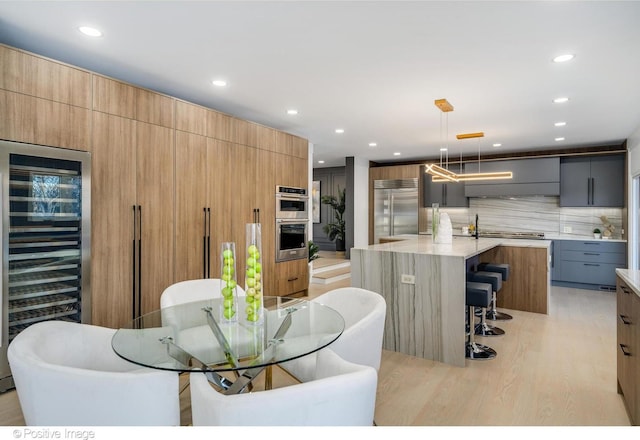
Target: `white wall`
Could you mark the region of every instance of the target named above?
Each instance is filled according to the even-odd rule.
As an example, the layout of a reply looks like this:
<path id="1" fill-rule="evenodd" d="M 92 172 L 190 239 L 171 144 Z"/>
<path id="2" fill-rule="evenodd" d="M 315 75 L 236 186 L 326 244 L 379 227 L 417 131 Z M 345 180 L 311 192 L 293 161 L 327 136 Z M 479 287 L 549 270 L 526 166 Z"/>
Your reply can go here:
<path id="1" fill-rule="evenodd" d="M 368 230 L 369 222 L 368 218 L 369 212 L 368 204 L 369 198 L 368 192 L 369 184 L 369 161 L 366 159 L 354 157 L 354 235 L 354 247 L 364 247 L 368 246 Z"/>
<path id="2" fill-rule="evenodd" d="M 639 267 L 639 254 L 635 251 L 638 247 L 637 244 L 640 239 L 638 227 L 639 220 L 636 216 L 640 206 L 638 206 L 640 195 L 634 194 L 634 178 L 640 176 L 640 124 L 627 140 L 628 160 L 628 192 L 627 196 L 628 204 L 627 216 L 628 238 L 627 246 L 628 264 L 628 269 L 635 269 Z"/>

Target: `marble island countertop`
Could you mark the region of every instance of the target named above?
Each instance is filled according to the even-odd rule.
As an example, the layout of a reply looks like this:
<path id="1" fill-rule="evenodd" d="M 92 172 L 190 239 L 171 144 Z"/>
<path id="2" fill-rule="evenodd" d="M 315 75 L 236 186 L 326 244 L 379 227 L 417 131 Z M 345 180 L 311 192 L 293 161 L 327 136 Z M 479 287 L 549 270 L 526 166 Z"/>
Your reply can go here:
<path id="1" fill-rule="evenodd" d="M 394 238 L 402 238 L 402 240 L 356 248 L 369 250 L 419 254 L 470 258 L 498 246 L 530 247 L 541 248 L 550 248 L 551 244 L 550 240 L 505 239 L 501 238 L 482 238 L 476 239 L 470 236 L 453 236 L 452 243 L 446 244 L 439 244 L 433 243 L 431 236 L 419 235 L 394 236 Z"/>

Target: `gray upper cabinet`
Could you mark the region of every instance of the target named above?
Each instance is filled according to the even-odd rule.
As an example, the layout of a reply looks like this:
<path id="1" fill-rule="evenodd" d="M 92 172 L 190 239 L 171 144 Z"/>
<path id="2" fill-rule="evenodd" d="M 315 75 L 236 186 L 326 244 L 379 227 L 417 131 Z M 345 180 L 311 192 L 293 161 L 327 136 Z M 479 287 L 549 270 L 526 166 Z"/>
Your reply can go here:
<path id="1" fill-rule="evenodd" d="M 625 168 L 624 155 L 617 155 L 570 158 L 562 158 L 561 163 L 561 182 L 560 207 L 624 207 L 624 184 Z"/>
<path id="2" fill-rule="evenodd" d="M 437 203 L 442 207 L 469 207 L 469 199 L 465 195 L 465 186 L 463 182 L 451 182 L 447 183 L 439 182 L 432 182 L 432 176 L 424 172 L 424 166 L 419 167 L 421 171 L 423 190 L 423 207 L 431 207 L 433 203 Z M 450 170 L 457 173 L 460 172 L 458 166 L 451 166 Z"/>
<path id="3" fill-rule="evenodd" d="M 512 171 L 514 178 L 506 180 L 492 180 L 470 181 L 465 182 L 465 197 L 532 196 L 560 196 L 560 160 L 557 156 L 550 158 L 538 158 L 492 161 L 481 162 L 479 167 L 477 161 L 465 164 L 465 173 Z"/>

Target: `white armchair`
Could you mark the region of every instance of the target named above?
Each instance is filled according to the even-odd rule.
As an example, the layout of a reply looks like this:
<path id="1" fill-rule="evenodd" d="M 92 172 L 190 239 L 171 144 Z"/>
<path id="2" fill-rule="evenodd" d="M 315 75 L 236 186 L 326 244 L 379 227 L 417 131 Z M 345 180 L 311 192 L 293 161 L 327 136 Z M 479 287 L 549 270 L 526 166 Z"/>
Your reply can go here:
<path id="1" fill-rule="evenodd" d="M 356 426 L 372 426 L 374 417 L 377 382 L 377 373 L 372 367 L 354 364 L 344 360 L 329 349 L 325 349 L 318 354 L 316 368 L 311 381 L 280 388 L 264 391 L 231 395 L 224 395 L 212 387 L 202 373 L 190 373 L 192 417 L 194 426 Z"/>
<path id="2" fill-rule="evenodd" d="M 18 334 L 8 347 L 8 358 L 21 407 L 27 425 L 125 426 L 180 425 L 180 410 L 178 390 L 178 373 L 139 367 L 118 357 L 111 347 L 111 339 L 116 330 L 97 326 L 59 321 L 45 321 L 32 325 Z"/>
<path id="3" fill-rule="evenodd" d="M 178 311 L 166 308 L 186 303 L 210 300 L 221 297 L 222 279 L 208 278 L 182 281 L 169 286 L 161 293 L 160 304 L 162 311 L 162 319 L 163 325 L 173 327 L 177 343 L 191 354 L 199 358 L 205 359 L 209 357 L 202 352 L 210 352 L 221 353 L 218 357 L 223 358 L 222 351 L 218 346 L 214 335 L 206 322 L 204 312 L 199 315 L 188 309 Z M 245 297 L 245 291 L 238 285 L 236 289 L 239 299 Z M 214 309 L 213 313 L 222 313 Z"/>
<path id="4" fill-rule="evenodd" d="M 328 347 L 342 358 L 353 363 L 371 366 L 378 372 L 380 366 L 386 310 L 386 303 L 383 297 L 378 293 L 355 287 L 347 287 L 331 290 L 311 300 L 337 310 L 343 317 L 345 321 L 345 329 L 338 339 Z M 313 376 L 316 362 L 315 353 L 283 364 L 283 367 L 301 381 L 308 381 Z"/>
<path id="5" fill-rule="evenodd" d="M 163 308 L 184 303 L 200 301 L 215 298 L 221 297 L 221 279 L 210 278 L 208 279 L 198 279 L 183 281 L 173 284 L 166 288 L 161 295 L 160 302 L 160 307 Z M 237 286 L 237 292 L 239 296 L 244 296 L 246 292 L 239 286 Z"/>

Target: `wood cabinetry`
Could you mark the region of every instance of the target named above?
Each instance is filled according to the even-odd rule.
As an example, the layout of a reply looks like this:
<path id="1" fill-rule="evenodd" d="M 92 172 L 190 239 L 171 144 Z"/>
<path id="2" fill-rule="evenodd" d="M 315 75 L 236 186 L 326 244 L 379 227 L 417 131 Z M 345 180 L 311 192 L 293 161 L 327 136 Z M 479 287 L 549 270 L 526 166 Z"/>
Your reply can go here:
<path id="1" fill-rule="evenodd" d="M 609 156 L 566 158 L 561 160 L 560 207 L 625 207 L 624 187 L 625 171 L 625 162 L 624 155 L 611 155 Z"/>
<path id="2" fill-rule="evenodd" d="M 278 275 L 275 263 L 275 184 L 307 187 L 307 140 L 289 134 L 68 65 L 0 45 L 0 138 L 57 147 L 92 151 L 92 323 L 112 327 L 124 325 L 134 315 L 134 304 L 143 313 L 157 308 L 162 290 L 173 282 L 210 276 L 219 278 L 219 248 L 222 241 L 236 241 L 237 249 L 244 252 L 245 224 L 253 222 L 254 209 L 259 209 L 262 226 L 263 264 L 270 273 L 268 294 L 275 294 Z M 299 280 L 307 280 L 307 266 L 305 261 L 280 266 L 289 279 L 300 269 Z M 308 285 L 297 284 L 292 288 L 297 292 L 305 290 Z M 238 282 L 243 282 L 240 270 Z"/>
<path id="3" fill-rule="evenodd" d="M 4 90 L 0 90 L 0 138 L 10 140 L 35 144 L 61 147 L 83 151 L 88 151 L 90 146 L 91 120 L 91 112 L 87 109 L 62 103 Z"/>
<path id="4" fill-rule="evenodd" d="M 93 237 L 92 272 L 93 324 L 114 327 L 123 325 L 137 314 L 149 312 L 159 307 L 159 297 L 163 290 L 173 282 L 174 246 L 174 157 L 173 130 L 94 111 L 94 133 L 92 153 L 92 231 Z"/>
<path id="5" fill-rule="evenodd" d="M 134 219 L 133 207 L 136 203 L 135 184 L 136 176 L 135 121 L 94 111 L 93 118 L 92 181 L 92 259 L 91 263 L 92 293 L 92 324 L 117 328 L 132 318 L 133 286 L 133 273 Z"/>
<path id="6" fill-rule="evenodd" d="M 623 399 L 632 424 L 637 426 L 640 422 L 640 361 L 638 356 L 640 352 L 640 297 L 625 281 L 618 276 L 617 281 L 617 361 L 617 370 L 618 392 L 623 395 Z"/>
<path id="7" fill-rule="evenodd" d="M 11 91 L 21 94 L 82 108 L 90 109 L 92 92 L 91 79 L 91 73 L 84 71 L 80 69 L 0 45 L 0 89 Z"/>
<path id="8" fill-rule="evenodd" d="M 181 131 L 176 131 L 176 154 L 175 171 L 176 175 L 175 192 L 176 203 L 175 208 L 176 220 L 175 282 L 200 278 L 206 278 L 210 269 L 207 252 L 208 239 L 208 216 L 207 207 L 211 208 L 208 202 L 208 185 L 202 182 L 208 182 L 208 162 L 207 137 Z"/>
<path id="9" fill-rule="evenodd" d="M 549 314 L 550 275 L 549 270 L 549 248 L 506 246 L 499 246 L 480 255 L 479 262 L 496 263 L 505 263 L 510 265 L 510 275 L 509 280 L 503 282 L 501 291 L 497 296 L 497 306 L 503 308 L 526 311 L 536 313 Z"/>
<path id="10" fill-rule="evenodd" d="M 139 257 L 141 266 L 136 273 L 140 281 L 139 289 L 141 313 L 148 313 L 160 307 L 159 298 L 164 289 L 173 283 L 174 255 L 174 130 L 141 122 L 136 122 L 136 196 L 139 209 L 140 238 L 141 244 Z"/>

